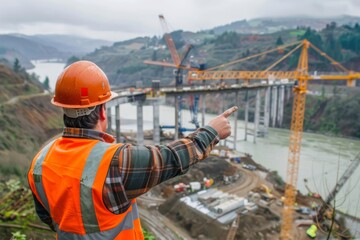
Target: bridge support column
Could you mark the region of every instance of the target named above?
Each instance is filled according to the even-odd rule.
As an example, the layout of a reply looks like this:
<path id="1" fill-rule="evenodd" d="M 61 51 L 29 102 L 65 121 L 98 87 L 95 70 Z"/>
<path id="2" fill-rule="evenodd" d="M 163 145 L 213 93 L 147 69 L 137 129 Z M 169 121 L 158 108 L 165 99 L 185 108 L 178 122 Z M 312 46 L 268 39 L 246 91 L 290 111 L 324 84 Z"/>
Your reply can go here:
<path id="1" fill-rule="evenodd" d="M 277 124 L 280 128 L 282 126 L 283 118 L 284 106 L 285 94 L 285 90 L 284 86 L 280 86 L 279 90 L 278 107 L 278 109 Z"/>
<path id="2" fill-rule="evenodd" d="M 276 123 L 277 113 L 277 108 L 278 90 L 277 86 L 273 86 L 272 89 L 272 93 L 271 110 L 271 126 L 274 127 L 275 127 Z"/>
<path id="3" fill-rule="evenodd" d="M 109 109 L 108 107 L 106 111 L 107 113 L 107 124 L 108 122 L 107 128 L 107 132 L 110 133 L 111 133 L 112 127 L 112 120 L 111 109 L 112 111 L 111 106 Z"/>
<path id="4" fill-rule="evenodd" d="M 235 111 L 233 115 L 234 117 L 234 132 L 233 137 L 234 135 L 233 144 L 233 149 L 236 150 L 237 146 L 237 125 L 238 115 L 238 111 Z M 235 105 L 237 105 L 239 101 L 239 94 L 238 90 L 235 94 Z"/>
<path id="5" fill-rule="evenodd" d="M 160 122 L 159 120 L 160 116 L 159 101 L 157 100 L 153 102 L 153 141 L 155 145 L 159 145 L 160 143 Z"/>
<path id="6" fill-rule="evenodd" d="M 249 103 L 248 90 L 246 90 L 245 93 L 245 120 L 244 118 L 245 124 L 244 122 L 245 135 L 244 140 L 247 141 L 248 129 L 248 121 L 249 107 Z"/>
<path id="7" fill-rule="evenodd" d="M 255 114 L 254 112 L 254 127 L 253 138 L 253 142 L 256 143 L 256 141 L 258 134 L 259 130 L 260 112 L 260 91 L 258 88 L 256 91 Z"/>
<path id="8" fill-rule="evenodd" d="M 204 94 L 201 96 L 202 102 L 202 127 L 205 126 L 205 118 L 206 102 L 206 94 Z"/>
<path id="9" fill-rule="evenodd" d="M 286 86 L 286 101 L 289 101 L 291 97 L 292 89 L 293 89 L 292 86 L 288 87 L 290 86 Z"/>
<path id="10" fill-rule="evenodd" d="M 140 101 L 136 103 L 137 109 L 137 143 L 138 145 L 142 145 L 144 144 L 144 140 L 143 123 L 143 103 L 144 102 Z"/>
<path id="11" fill-rule="evenodd" d="M 224 93 L 220 93 L 220 103 L 219 110 L 219 114 L 223 113 L 224 109 Z"/>
<path id="12" fill-rule="evenodd" d="M 181 115 L 179 110 L 180 98 L 179 96 L 175 96 L 175 131 L 174 138 L 175 140 L 178 139 L 179 135 L 179 126 Z"/>
<path id="13" fill-rule="evenodd" d="M 264 112 L 264 132 L 266 136 L 268 133 L 269 124 L 270 120 L 270 94 L 271 88 L 269 87 L 267 87 L 265 91 L 265 95 Z"/>
<path id="14" fill-rule="evenodd" d="M 115 116 L 116 132 L 116 142 L 119 143 L 121 142 L 120 131 L 120 105 L 116 105 L 115 108 Z"/>
<path id="15" fill-rule="evenodd" d="M 220 93 L 220 100 L 219 113 L 218 112 L 219 116 L 222 112 L 223 114 L 224 108 L 224 93 Z M 226 139 L 222 140 L 220 140 L 219 145 L 226 146 Z"/>

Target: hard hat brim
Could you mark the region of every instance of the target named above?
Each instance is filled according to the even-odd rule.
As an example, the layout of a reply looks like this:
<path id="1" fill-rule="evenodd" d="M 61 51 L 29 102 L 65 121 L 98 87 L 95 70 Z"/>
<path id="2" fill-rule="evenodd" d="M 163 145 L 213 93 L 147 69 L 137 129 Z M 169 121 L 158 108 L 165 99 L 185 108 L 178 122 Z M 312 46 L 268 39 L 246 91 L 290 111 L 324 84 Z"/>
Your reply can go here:
<path id="1" fill-rule="evenodd" d="M 105 99 L 101 101 L 94 102 L 93 104 L 85 105 L 87 106 L 81 105 L 76 105 L 62 104 L 58 102 L 54 101 L 54 97 L 52 98 L 51 103 L 56 106 L 64 108 L 86 108 L 96 106 L 107 102 L 118 96 L 118 93 L 111 91 L 110 92 L 110 97 Z"/>

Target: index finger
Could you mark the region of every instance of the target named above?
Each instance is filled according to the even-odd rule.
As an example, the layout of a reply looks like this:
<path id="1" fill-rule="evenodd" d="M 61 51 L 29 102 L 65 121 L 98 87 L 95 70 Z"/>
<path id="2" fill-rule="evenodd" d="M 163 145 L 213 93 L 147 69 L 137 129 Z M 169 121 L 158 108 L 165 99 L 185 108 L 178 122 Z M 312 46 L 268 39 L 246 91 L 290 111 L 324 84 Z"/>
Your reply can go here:
<path id="1" fill-rule="evenodd" d="M 233 113 L 238 110 L 238 107 L 236 106 L 234 106 L 226 110 L 223 114 L 223 116 L 227 118 Z"/>

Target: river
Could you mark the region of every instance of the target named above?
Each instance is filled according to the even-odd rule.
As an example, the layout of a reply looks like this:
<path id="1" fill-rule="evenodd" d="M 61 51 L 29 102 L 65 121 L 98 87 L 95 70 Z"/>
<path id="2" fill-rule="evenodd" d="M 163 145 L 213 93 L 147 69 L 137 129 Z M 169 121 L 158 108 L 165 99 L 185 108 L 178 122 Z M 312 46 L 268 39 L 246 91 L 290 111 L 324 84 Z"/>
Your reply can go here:
<path id="1" fill-rule="evenodd" d="M 57 78 L 60 72 L 64 69 L 65 65 L 65 63 L 58 62 L 49 60 L 34 60 L 30 62 L 36 67 L 27 71 L 29 73 L 34 73 L 39 76 L 39 80 L 42 82 L 44 81 L 47 76 L 49 78 L 49 82 L 50 90 L 54 91 L 56 83 Z"/>
<path id="2" fill-rule="evenodd" d="M 340 177 L 346 169 L 350 162 L 360 151 L 360 141 L 344 138 L 326 136 L 312 133 L 304 133 L 301 146 L 301 150 L 298 180 L 298 188 L 303 193 L 307 193 L 303 180 L 308 178 L 308 185 L 313 192 L 317 192 L 325 197 L 331 191 Z M 244 135 L 244 121 L 238 121 L 237 135 L 240 140 L 237 144 L 237 150 L 241 152 L 246 152 L 251 154 L 254 160 L 271 170 L 277 171 L 285 179 L 288 154 L 289 136 L 290 130 L 270 128 L 268 137 L 264 138 L 258 138 L 256 145 L 250 141 L 243 141 Z M 356 217 L 360 217 L 360 208 L 359 204 L 360 194 L 360 188 L 359 184 L 360 176 L 360 168 L 358 168 L 344 186 L 336 198 L 336 207 L 344 212 Z M 46 62 L 34 62 L 36 67 L 31 70 L 43 79 L 48 75 L 50 82 L 50 87 L 54 90 L 57 77 L 66 65 L 62 63 Z M 122 118 L 121 130 L 131 130 L 136 131 L 136 106 L 129 104 L 120 105 L 120 113 L 126 113 L 126 117 Z M 174 125 L 174 108 L 169 106 L 160 106 L 160 125 Z M 143 111 L 144 115 L 144 129 L 152 129 L 152 106 L 145 106 Z M 186 127 L 194 127 L 189 124 L 190 119 L 190 115 L 189 111 L 183 111 L 183 122 Z M 205 121 L 207 122 L 215 115 L 206 114 Z M 232 118 L 229 122 L 233 123 Z"/>

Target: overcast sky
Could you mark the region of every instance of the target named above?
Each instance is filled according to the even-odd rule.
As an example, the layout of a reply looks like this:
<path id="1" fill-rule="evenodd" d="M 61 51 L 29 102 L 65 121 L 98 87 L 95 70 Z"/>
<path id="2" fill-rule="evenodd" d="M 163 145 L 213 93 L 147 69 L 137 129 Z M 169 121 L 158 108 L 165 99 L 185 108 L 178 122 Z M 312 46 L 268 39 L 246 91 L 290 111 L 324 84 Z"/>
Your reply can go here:
<path id="1" fill-rule="evenodd" d="M 162 35 L 163 32 L 158 18 L 158 14 L 163 14 L 171 31 L 180 29 L 192 31 L 199 31 L 226 24 L 239 20 L 263 17 L 279 17 L 295 15 L 303 15 L 323 17 L 328 16 L 336 16 L 344 14 L 360 16 L 360 0 L 61 0 L 2 0 L 0 7 L 0 33 L 47 34 L 51 33 L 60 34 L 68 34 L 115 41 L 124 40 L 139 36 L 147 36 Z"/>

